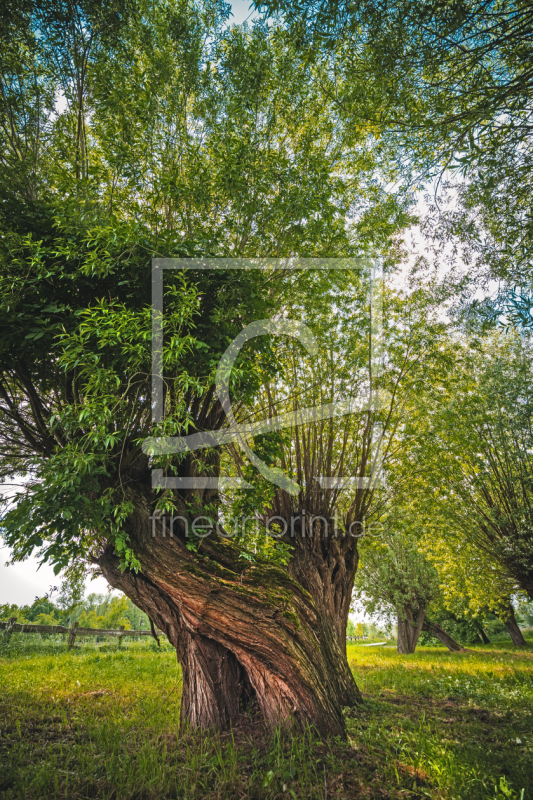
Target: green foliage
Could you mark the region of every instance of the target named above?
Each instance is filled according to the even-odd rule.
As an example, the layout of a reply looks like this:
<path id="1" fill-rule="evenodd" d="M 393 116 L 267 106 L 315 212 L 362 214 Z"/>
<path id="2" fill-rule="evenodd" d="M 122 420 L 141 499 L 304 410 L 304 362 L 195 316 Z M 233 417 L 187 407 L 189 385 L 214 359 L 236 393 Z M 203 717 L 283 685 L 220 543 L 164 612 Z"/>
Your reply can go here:
<path id="1" fill-rule="evenodd" d="M 11 617 L 16 617 L 23 621 L 27 621 L 25 615 L 29 609 L 29 606 L 20 607 L 15 604 L 2 604 L 0 607 L 0 621 L 7 621 Z"/>
<path id="2" fill-rule="evenodd" d="M 461 645 L 475 645 L 481 643 L 480 626 L 487 632 L 487 615 L 473 619 L 473 618 L 456 616 L 447 610 L 441 610 L 434 604 L 430 610 L 430 617 L 432 622 L 436 622 L 441 625 L 447 633 Z M 428 632 L 423 631 L 420 640 L 421 644 L 429 644 L 434 645 L 439 644 L 439 641 L 433 637 Z"/>
<path id="3" fill-rule="evenodd" d="M 362 556 L 362 563 L 356 576 L 353 599 L 364 606 L 366 612 L 370 614 L 378 613 L 398 616 L 402 619 L 406 619 L 409 611 L 416 615 L 419 610 L 425 610 L 440 591 L 437 571 L 418 549 L 416 539 L 402 531 L 389 531 L 379 540 L 365 547 Z"/>
<path id="4" fill-rule="evenodd" d="M 129 598 L 126 598 L 127 602 L 126 608 L 124 614 L 129 623 L 129 627 L 134 630 L 150 630 L 150 621 L 148 616 L 141 610 L 135 606 Z"/>
<path id="5" fill-rule="evenodd" d="M 524 627 L 533 627 L 533 602 L 524 602 L 519 605 L 516 614 L 519 624 Z"/>
<path id="6" fill-rule="evenodd" d="M 94 594 L 89 596 L 83 606 L 73 618 L 72 621 L 77 621 L 81 627 L 113 629 L 117 629 L 122 625 L 127 629 L 131 629 L 131 624 L 129 619 L 126 615 L 129 610 L 129 605 L 128 600 L 125 596 L 105 598 Z"/>
<path id="7" fill-rule="evenodd" d="M 294 291 L 286 304 L 290 318 L 303 319 L 316 338 L 317 350 L 310 354 L 293 338 L 277 336 L 271 348 L 278 364 L 275 381 L 266 374 L 253 402 L 239 409 L 239 421 L 253 429 L 254 420 L 281 419 L 288 427 L 283 433 L 254 436 L 254 452 L 261 452 L 266 463 L 279 469 L 301 488 L 293 497 L 266 481 L 236 448 L 231 451 L 233 473 L 245 478 L 255 489 L 228 496 L 229 516 L 253 516 L 250 527 L 269 518 L 294 519 L 303 511 L 326 520 L 330 528 L 347 531 L 352 523 L 360 533 L 362 521 L 371 522 L 388 499 L 379 479 L 380 469 L 395 451 L 397 434 L 416 392 L 440 374 L 445 327 L 434 319 L 434 299 L 423 290 L 406 299 L 382 284 L 376 276 L 373 289 L 368 261 L 362 259 L 358 269 L 311 273 L 291 278 Z M 322 492 L 316 477 L 339 475 L 364 481 L 361 492 L 343 483 L 341 487 Z M 384 324 L 379 340 L 373 339 L 375 320 L 370 309 L 382 303 Z M 321 418 L 320 408 L 333 409 L 333 418 Z M 279 519 L 271 524 L 279 524 L 278 534 L 282 535 L 284 525 Z M 290 533 L 282 540 L 290 545 Z"/>
<path id="8" fill-rule="evenodd" d="M 228 7 L 218 2 L 119 3 L 104 4 L 28 4 L 8 15 L 2 62 L 7 90 L 1 105 L 5 200 L 0 213 L 0 310 L 1 425 L 4 448 L 0 465 L 0 477 L 24 476 L 26 489 L 10 500 L 2 521 L 4 537 L 18 559 L 35 550 L 58 572 L 112 543 L 124 567 L 140 568 L 123 528 L 133 503 L 123 492 L 125 473 L 142 458 L 140 445 L 152 426 L 150 260 L 154 256 L 306 256 L 351 254 L 361 249 L 345 219 L 349 210 L 387 201 L 384 193 L 375 190 L 375 159 L 364 129 L 339 138 L 327 96 L 309 76 L 316 69 L 300 56 L 281 28 L 227 29 Z M 246 322 L 274 313 L 281 301 L 273 275 L 256 271 L 165 274 L 162 360 L 167 382 L 165 421 L 153 434 L 176 435 L 195 425 L 190 412 L 209 400 L 219 356 Z M 245 402 L 257 389 L 261 369 L 257 354 L 264 350 L 263 374 L 273 367 L 267 347 L 259 342 L 238 365 L 232 385 Z M 174 475 L 184 466 L 178 456 L 152 462 Z M 209 457 L 198 461 L 197 469 L 216 470 Z M 165 494 L 159 505 L 171 509 L 173 501 Z M 388 206 L 385 214 L 397 219 L 399 210 Z M 66 108 L 55 108 L 59 96 L 66 98 Z M 47 35 L 33 35 L 43 25 Z"/>
<path id="9" fill-rule="evenodd" d="M 63 624 L 64 615 L 61 609 L 59 608 L 46 597 L 42 598 L 36 598 L 34 602 L 31 606 L 18 606 L 15 604 L 6 604 L 0 605 L 0 621 L 6 621 L 11 617 L 17 617 L 17 623 L 31 623 L 49 625 Z"/>
<path id="10" fill-rule="evenodd" d="M 475 614 L 482 607 L 494 608 L 508 604 L 508 598 L 520 588 L 525 594 L 533 592 L 530 531 L 531 471 L 531 358 L 529 341 L 511 332 L 493 334 L 482 340 L 476 338 L 461 345 L 455 342 L 455 368 L 442 387 L 428 387 L 427 398 L 420 397 L 422 414 L 417 422 L 417 439 L 411 438 L 402 469 L 412 472 L 412 499 L 421 522 L 427 528 L 427 556 L 441 562 L 444 590 L 449 585 L 449 607 L 453 610 L 452 595 L 464 597 L 463 605 Z M 415 425 L 407 434 L 412 437 Z"/>
<path id="11" fill-rule="evenodd" d="M 75 561 L 63 572 L 62 579 L 59 589 L 59 593 L 56 602 L 65 615 L 69 616 L 72 612 L 82 601 L 85 591 L 86 568 L 83 561 Z M 54 586 L 51 592 L 57 590 Z"/>
<path id="12" fill-rule="evenodd" d="M 256 270 L 244 272 L 165 273 L 162 360 L 166 383 L 164 423 L 152 430 L 150 260 L 154 256 L 326 256 L 360 254 L 383 223 L 391 231 L 407 221 L 400 204 L 391 202 L 375 177 L 386 165 L 375 160 L 371 134 L 363 127 L 341 133 L 330 99 L 319 84 L 327 72 L 303 58 L 280 26 L 227 27 L 229 8 L 220 2 L 116 2 L 103 4 L 26 4 L 8 14 L 1 54 L 5 91 L 0 112 L 5 123 L 0 132 L 6 200 L 0 212 L 0 310 L 1 425 L 4 444 L 0 476 L 24 475 L 26 489 L 10 500 L 2 521 L 3 534 L 17 559 L 35 550 L 59 572 L 111 543 L 124 568 L 140 569 L 123 527 L 133 503 L 123 477 L 142 462 L 141 443 L 148 434 L 176 435 L 200 424 L 191 414 L 211 399 L 215 368 L 227 345 L 248 321 L 272 315 L 280 308 L 282 290 L 273 275 Z M 258 341 L 237 364 L 231 384 L 245 403 L 255 396 L 262 380 L 276 369 L 267 344 Z M 172 476 L 191 466 L 179 457 L 151 461 Z M 194 469 L 216 475 L 217 453 L 198 456 Z M 158 499 L 161 510 L 172 510 L 176 501 L 167 492 Z M 270 543 L 273 558 L 286 558 L 280 548 Z M 66 107 L 56 107 L 58 97 L 65 97 Z"/>
<path id="13" fill-rule="evenodd" d="M 361 115 L 374 125 L 383 147 L 396 154 L 403 180 L 409 187 L 433 186 L 426 199 L 430 207 L 425 232 L 442 255 L 445 242 L 453 252 L 452 265 L 459 258 L 468 264 L 470 276 L 487 296 L 487 278 L 501 281 L 489 297 L 473 299 L 470 290 L 461 299 L 464 310 L 478 323 L 493 325 L 501 321 L 527 327 L 532 327 L 530 273 L 533 254 L 533 229 L 530 202 L 533 174 L 533 156 L 530 123 L 532 110 L 533 14 L 528 0 L 466 0 L 460 3 L 431 0 L 427 2 L 322 1 L 257 0 L 255 6 L 271 12 L 280 12 L 307 57 L 331 64 L 339 114 L 348 124 L 357 125 Z M 454 288 L 461 293 L 465 283 L 459 280 Z M 444 182 L 450 192 L 442 192 Z"/>

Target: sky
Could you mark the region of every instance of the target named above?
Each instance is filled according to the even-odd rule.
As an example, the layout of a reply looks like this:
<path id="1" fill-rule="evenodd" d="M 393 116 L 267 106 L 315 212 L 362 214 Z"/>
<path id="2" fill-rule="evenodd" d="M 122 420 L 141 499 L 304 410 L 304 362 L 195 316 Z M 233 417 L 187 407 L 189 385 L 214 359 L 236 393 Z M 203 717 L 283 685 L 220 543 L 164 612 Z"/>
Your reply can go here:
<path id="1" fill-rule="evenodd" d="M 45 564 L 40 567 L 37 559 L 31 556 L 25 561 L 9 566 L 4 566 L 10 555 L 9 548 L 0 548 L 0 604 L 6 603 L 19 605 L 31 605 L 37 597 L 42 597 L 47 594 L 52 586 L 58 586 L 61 579 L 55 576 L 51 566 Z M 106 593 L 110 586 L 102 576 L 92 581 L 87 581 L 86 588 L 88 593 Z"/>
<path id="2" fill-rule="evenodd" d="M 9 556 L 9 550 L 5 547 L 0 550 L 0 604 L 7 603 L 21 605 L 31 604 L 36 596 L 42 596 L 48 591 L 47 578 L 44 572 L 37 572 L 36 565 L 33 559 L 29 562 L 8 567 L 4 565 Z"/>
<path id="3" fill-rule="evenodd" d="M 257 15 L 256 12 L 251 9 L 250 10 L 251 0 L 235 0 L 231 3 L 233 16 L 231 21 L 236 24 L 240 24 L 246 20 L 250 21 L 252 17 Z"/>

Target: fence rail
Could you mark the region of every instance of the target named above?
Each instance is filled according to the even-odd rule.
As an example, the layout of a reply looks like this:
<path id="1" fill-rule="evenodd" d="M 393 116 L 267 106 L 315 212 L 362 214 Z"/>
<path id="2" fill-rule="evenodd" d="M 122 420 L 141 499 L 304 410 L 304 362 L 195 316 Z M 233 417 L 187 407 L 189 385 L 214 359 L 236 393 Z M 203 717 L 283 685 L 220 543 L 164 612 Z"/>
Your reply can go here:
<path id="1" fill-rule="evenodd" d="M 9 639 L 12 633 L 30 633 L 69 634 L 68 645 L 70 649 L 74 645 L 77 636 L 110 636 L 118 637 L 120 647 L 124 636 L 153 636 L 151 630 L 126 630 L 123 625 L 118 629 L 95 629 L 83 627 L 79 627 L 78 623 L 74 622 L 72 626 L 68 627 L 60 625 L 46 625 L 26 623 L 16 623 L 17 617 L 12 617 L 6 622 L 0 622 L 0 631 L 4 630 L 4 637 Z M 162 631 L 156 630 L 157 635 L 165 635 Z"/>

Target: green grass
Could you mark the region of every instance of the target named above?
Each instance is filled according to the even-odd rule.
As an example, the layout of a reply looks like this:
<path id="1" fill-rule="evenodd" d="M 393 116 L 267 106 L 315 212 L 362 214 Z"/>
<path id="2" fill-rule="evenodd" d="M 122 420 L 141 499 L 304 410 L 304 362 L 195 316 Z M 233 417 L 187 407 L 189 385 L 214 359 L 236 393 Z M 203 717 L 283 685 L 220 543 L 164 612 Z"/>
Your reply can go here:
<path id="1" fill-rule="evenodd" d="M 0 640 L 0 796 L 6 800 L 25 798 L 114 798 L 118 800 L 164 798 L 224 800 L 291 798 L 446 798 L 452 800 L 486 798 L 533 799 L 533 647 L 524 653 L 503 643 L 477 648 L 477 655 L 453 655 L 440 648 L 420 648 L 414 656 L 398 656 L 393 648 L 348 646 L 349 659 L 366 700 L 363 708 L 347 714 L 349 742 L 321 742 L 311 731 L 297 737 L 281 731 L 271 736 L 255 721 L 244 718 L 232 732 L 223 735 L 193 734 L 178 730 L 181 678 L 174 654 L 168 645 L 159 650 L 153 642 L 131 643 L 120 649 L 85 642 L 70 653 L 61 639 L 14 634 L 8 644 Z"/>
<path id="2" fill-rule="evenodd" d="M 452 654 L 441 648 L 420 648 L 412 656 L 399 656 L 394 649 L 349 647 L 349 659 L 359 684 L 366 698 L 367 711 L 348 720 L 350 735 L 357 746 L 362 747 L 379 763 L 384 783 L 393 784 L 399 768 L 402 773 L 419 774 L 418 791 L 421 796 L 463 798 L 522 797 L 533 798 L 533 652 L 529 647 L 526 653 L 507 645 L 489 645 L 477 648 L 478 654 Z"/>

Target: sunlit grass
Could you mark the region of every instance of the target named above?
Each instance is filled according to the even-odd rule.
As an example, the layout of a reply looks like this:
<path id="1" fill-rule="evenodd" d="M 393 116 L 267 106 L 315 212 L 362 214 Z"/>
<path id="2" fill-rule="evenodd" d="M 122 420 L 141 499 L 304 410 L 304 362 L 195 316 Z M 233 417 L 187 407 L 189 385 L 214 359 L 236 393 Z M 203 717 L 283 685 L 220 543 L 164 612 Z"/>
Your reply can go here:
<path id="1" fill-rule="evenodd" d="M 349 720 L 350 733 L 356 742 L 363 743 L 380 761 L 385 774 L 390 781 L 398 768 L 396 760 L 412 771 L 422 771 L 426 783 L 439 790 L 443 797 L 481 798 L 533 796 L 533 649 L 524 652 L 517 648 L 500 644 L 476 648 L 477 654 L 453 654 L 442 648 L 419 648 L 414 655 L 400 656 L 391 648 L 368 648 L 348 646 L 348 657 L 359 685 L 367 697 L 367 715 L 357 715 Z"/>
<path id="2" fill-rule="evenodd" d="M 15 634 L 8 645 L 0 639 L 0 764 L 0 796 L 10 800 L 21 798 L 144 798 L 212 798 L 290 798 L 423 797 L 474 800 L 489 798 L 533 798 L 533 647 L 526 652 L 501 644 L 477 648 L 478 654 L 457 655 L 440 648 L 420 648 L 413 656 L 400 656 L 391 648 L 348 646 L 348 657 L 366 700 L 363 708 L 346 714 L 350 742 L 321 743 L 310 730 L 305 736 L 269 735 L 246 719 L 235 731 L 223 735 L 179 733 L 180 671 L 170 645 L 158 649 L 154 642 L 130 643 L 119 650 L 116 646 L 86 642 L 69 653 L 62 638 L 48 639 Z"/>
<path id="3" fill-rule="evenodd" d="M 476 654 L 453 654 L 443 648 L 418 648 L 415 654 L 408 656 L 399 656 L 393 648 L 367 648 L 348 646 L 348 658 L 358 682 L 363 691 L 375 693 L 385 689 L 434 697 L 456 697 L 471 705 L 481 703 L 488 706 L 504 703 L 513 706 L 533 707 L 533 648 L 525 653 L 518 648 L 491 645 L 478 648 Z"/>

